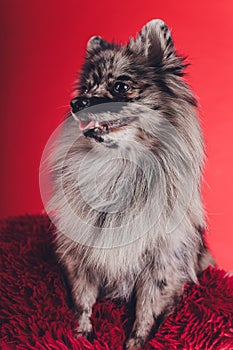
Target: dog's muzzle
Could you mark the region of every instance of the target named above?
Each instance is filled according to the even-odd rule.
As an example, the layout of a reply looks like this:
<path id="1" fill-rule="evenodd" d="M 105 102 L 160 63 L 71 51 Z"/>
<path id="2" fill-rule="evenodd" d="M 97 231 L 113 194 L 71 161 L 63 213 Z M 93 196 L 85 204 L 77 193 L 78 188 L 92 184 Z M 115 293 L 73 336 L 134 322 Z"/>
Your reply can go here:
<path id="1" fill-rule="evenodd" d="M 79 96 L 72 99 L 70 103 L 73 117 L 79 122 L 79 129 L 83 132 L 84 136 L 94 139 L 99 142 L 104 142 L 103 136 L 111 132 L 118 131 L 120 128 L 125 127 L 135 119 L 135 117 L 125 116 L 120 118 L 109 120 L 94 120 L 89 118 L 87 113 L 83 112 L 84 108 L 90 107 L 101 104 L 106 103 L 112 102 L 112 100 L 105 98 L 92 97 L 90 99 L 84 96 Z"/>

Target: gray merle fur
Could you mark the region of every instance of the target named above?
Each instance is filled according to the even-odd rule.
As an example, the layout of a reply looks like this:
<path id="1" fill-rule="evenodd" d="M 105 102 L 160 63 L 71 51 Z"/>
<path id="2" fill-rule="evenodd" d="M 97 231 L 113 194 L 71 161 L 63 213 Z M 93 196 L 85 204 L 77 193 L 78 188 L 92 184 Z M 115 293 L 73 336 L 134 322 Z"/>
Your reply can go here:
<path id="1" fill-rule="evenodd" d="M 85 96 L 89 101 L 122 102 L 125 106 L 112 116 L 106 112 L 89 114 L 83 110 L 83 119 L 87 114 L 89 119 L 101 121 L 117 117 L 136 116 L 135 121 L 115 132 L 101 135 L 103 142 L 81 134 L 77 142 L 69 146 L 71 136 L 78 132 L 77 122 L 72 120 L 59 139 L 53 154 L 53 163 L 50 168 L 54 175 L 55 190 L 50 205 L 58 224 L 57 237 L 57 252 L 66 268 L 78 314 L 79 326 L 78 332 L 85 335 L 92 332 L 90 318 L 93 306 L 100 294 L 112 298 L 129 299 L 134 292 L 136 296 L 135 321 L 131 335 L 126 344 L 126 349 L 135 349 L 143 347 L 160 316 L 169 312 L 180 295 L 186 282 L 197 282 L 197 277 L 213 260 L 206 247 L 202 233 L 205 226 L 205 218 L 200 191 L 204 155 L 202 134 L 196 113 L 196 101 L 189 87 L 183 80 L 185 66 L 184 59 L 176 53 L 170 31 L 162 20 L 153 20 L 145 25 L 135 39 L 131 38 L 126 46 L 107 42 L 100 37 L 94 37 L 89 40 L 87 48 L 86 59 L 81 72 L 78 89 L 80 97 Z M 125 82 L 129 88 L 126 93 L 117 94 L 114 88 L 116 82 Z M 65 145 L 70 147 L 65 159 L 61 158 Z M 62 177 L 64 193 L 60 190 L 59 183 Z M 70 215 L 70 205 L 76 216 Z M 80 217 L 86 224 L 81 226 Z M 98 183 L 97 190 L 93 183 Z"/>

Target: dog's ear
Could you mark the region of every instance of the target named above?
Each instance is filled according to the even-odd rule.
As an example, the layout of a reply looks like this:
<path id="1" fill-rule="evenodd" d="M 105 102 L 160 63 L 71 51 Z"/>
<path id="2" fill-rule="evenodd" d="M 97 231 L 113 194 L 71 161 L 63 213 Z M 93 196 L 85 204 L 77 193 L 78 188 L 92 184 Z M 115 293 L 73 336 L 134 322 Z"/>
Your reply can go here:
<path id="1" fill-rule="evenodd" d="M 158 19 L 154 19 L 147 23 L 141 30 L 135 39 L 131 39 L 128 44 L 128 48 L 137 53 L 138 54 L 146 56 L 150 61 L 156 65 L 162 64 L 169 60 L 176 58 L 176 54 L 172 38 L 171 33 L 166 24 L 162 20 Z"/>
<path id="2" fill-rule="evenodd" d="M 102 37 L 98 36 L 94 36 L 90 38 L 87 44 L 87 50 L 86 48 L 87 55 L 92 55 L 97 52 L 101 50 L 110 49 L 112 46 L 112 44 L 105 41 Z"/>

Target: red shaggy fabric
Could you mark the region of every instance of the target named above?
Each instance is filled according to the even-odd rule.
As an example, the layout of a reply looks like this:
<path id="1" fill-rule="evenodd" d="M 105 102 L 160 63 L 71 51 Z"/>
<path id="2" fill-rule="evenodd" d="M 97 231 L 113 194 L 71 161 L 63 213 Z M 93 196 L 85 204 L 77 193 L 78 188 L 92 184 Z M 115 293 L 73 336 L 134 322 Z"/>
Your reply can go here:
<path id="1" fill-rule="evenodd" d="M 129 333 L 133 320 L 133 308 L 129 304 L 107 301 L 99 301 L 94 307 L 92 318 L 96 339 L 91 343 L 83 338 L 74 338 L 74 329 L 78 325 L 68 303 L 68 296 L 60 268 L 55 257 L 52 242 L 53 232 L 48 218 L 42 215 L 28 216 L 9 219 L 1 223 L 1 282 L 0 286 L 1 296 L 1 338 L 0 343 L 1 349 L 72 350 L 118 350 L 123 349 L 123 344 Z M 227 277 L 225 271 L 209 268 L 200 277 L 198 285 L 187 285 L 183 296 L 172 315 L 163 323 L 157 332 L 145 347 L 146 350 L 153 349 L 173 350 L 177 349 L 214 350 L 233 349 L 233 277 Z"/>

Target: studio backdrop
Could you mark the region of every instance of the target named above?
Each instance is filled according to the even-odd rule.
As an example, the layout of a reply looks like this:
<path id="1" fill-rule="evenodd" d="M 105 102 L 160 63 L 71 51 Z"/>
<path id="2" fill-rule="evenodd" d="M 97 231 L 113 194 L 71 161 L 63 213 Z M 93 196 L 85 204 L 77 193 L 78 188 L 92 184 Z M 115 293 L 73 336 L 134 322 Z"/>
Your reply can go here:
<path id="1" fill-rule="evenodd" d="M 232 224 L 233 174 L 233 109 L 232 100 L 233 70 L 232 66 L 233 58 L 233 2 L 229 0 L 217 0 L 175 1 L 171 0 L 129 1 L 120 2 L 103 0 L 98 2 L 93 0 L 81 1 L 76 0 L 56 1 L 4 0 L 1 5 L 1 125 L 0 131 L 1 153 L 1 218 L 14 215 L 42 212 L 43 206 L 40 195 L 38 175 L 41 156 L 46 143 L 53 130 L 60 124 L 69 108 L 69 102 L 74 93 L 75 81 L 84 57 L 87 40 L 94 35 L 100 35 L 106 39 L 125 43 L 132 33 L 136 34 L 146 22 L 154 18 L 162 18 L 172 30 L 176 46 L 180 54 L 187 56 L 187 61 L 190 65 L 187 70 L 186 80 L 192 87 L 197 97 L 200 107 L 199 113 L 206 143 L 206 162 L 203 183 L 203 195 L 208 221 L 208 242 L 220 266 L 226 269 L 233 270 L 232 246 L 233 242 Z"/>

